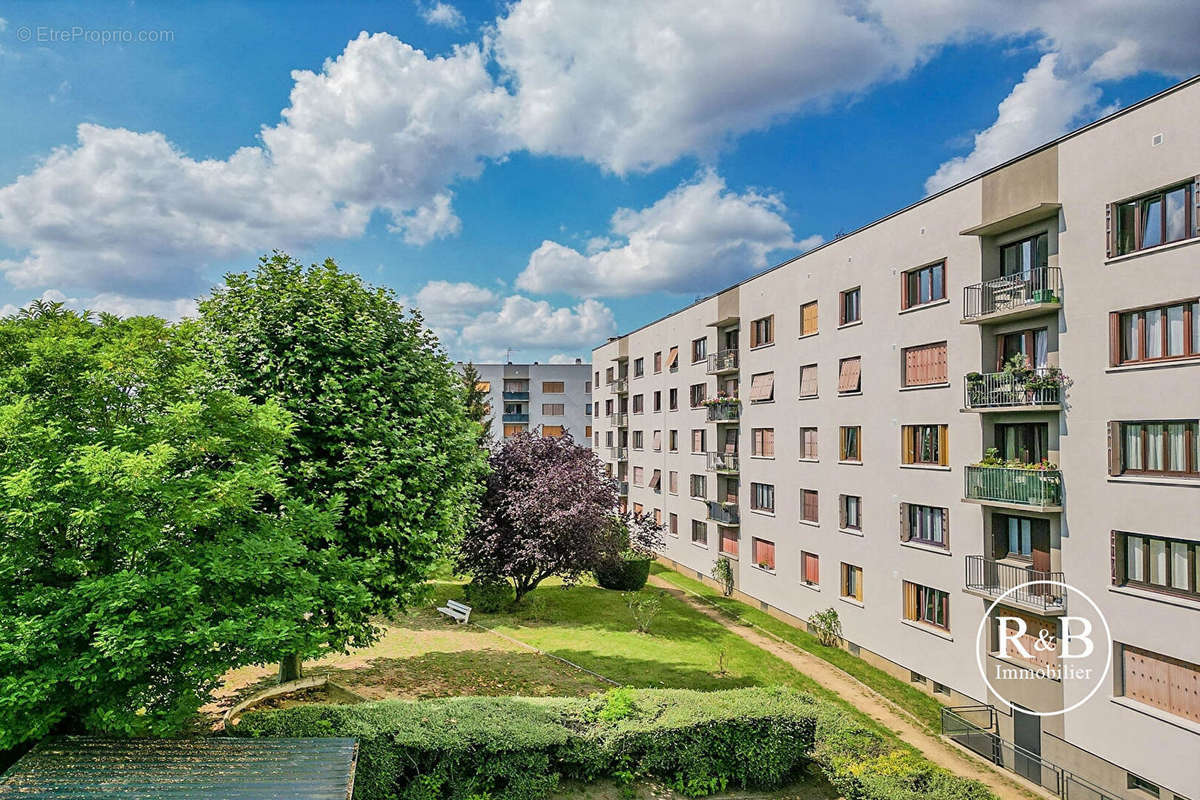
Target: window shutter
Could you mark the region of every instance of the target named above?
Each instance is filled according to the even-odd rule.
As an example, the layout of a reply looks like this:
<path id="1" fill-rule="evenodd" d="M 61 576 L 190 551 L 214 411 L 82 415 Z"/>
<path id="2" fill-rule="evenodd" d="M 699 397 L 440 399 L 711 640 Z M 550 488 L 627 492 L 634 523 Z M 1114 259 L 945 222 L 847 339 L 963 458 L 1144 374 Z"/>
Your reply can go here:
<path id="1" fill-rule="evenodd" d="M 949 461 L 948 456 L 948 425 L 938 425 L 939 449 L 939 464 L 942 466 L 947 466 Z"/>
<path id="2" fill-rule="evenodd" d="M 904 272 L 900 272 L 901 309 L 908 309 L 908 275 Z"/>
<path id="3" fill-rule="evenodd" d="M 1192 223 L 1189 229 L 1189 234 L 1195 237 L 1200 229 L 1200 176 L 1197 176 L 1194 180 L 1192 191 L 1192 199 L 1194 207 L 1194 211 Z"/>
<path id="4" fill-rule="evenodd" d="M 846 506 L 847 500 L 845 495 L 841 495 L 839 498 L 839 528 L 844 529 L 846 528 L 847 517 L 846 512 Z"/>
<path id="5" fill-rule="evenodd" d="M 863 580 L 861 568 L 851 568 L 856 570 L 855 593 L 855 599 L 862 603 L 863 597 Z"/>
<path id="6" fill-rule="evenodd" d="M 943 546 L 948 549 L 950 548 L 950 532 L 949 528 L 950 514 L 949 508 L 944 508 L 942 514 Z"/>
<path id="7" fill-rule="evenodd" d="M 1120 475 L 1121 471 L 1121 453 L 1120 430 L 1120 423 L 1115 421 L 1110 421 L 1108 424 L 1108 474 L 1112 476 Z"/>
<path id="8" fill-rule="evenodd" d="M 1115 240 L 1114 221 L 1114 204 L 1110 203 L 1105 206 L 1106 216 L 1105 226 L 1106 234 L 1106 257 L 1112 259 L 1115 249 L 1114 244 Z"/>
<path id="9" fill-rule="evenodd" d="M 668 357 L 667 366 L 668 369 L 674 369 L 676 366 L 679 352 L 679 348 L 676 346 L 670 348 Z"/>
<path id="10" fill-rule="evenodd" d="M 915 584 L 905 581 L 903 584 L 903 608 L 904 619 L 913 620 L 917 619 L 917 588 Z"/>
<path id="11" fill-rule="evenodd" d="M 909 523 L 909 504 L 903 502 L 899 504 L 900 510 L 900 540 L 906 542 L 911 540 L 911 529 Z"/>
<path id="12" fill-rule="evenodd" d="M 1117 366 L 1121 361 L 1120 312 L 1109 312 L 1109 362 L 1110 366 Z"/>
<path id="13" fill-rule="evenodd" d="M 944 592 L 941 595 L 942 617 L 945 629 L 950 630 L 949 607 L 949 594 Z"/>
<path id="14" fill-rule="evenodd" d="M 774 428 L 765 429 L 763 436 L 763 455 L 769 457 L 774 457 Z"/>
<path id="15" fill-rule="evenodd" d="M 1110 572 L 1113 585 L 1119 585 L 1117 549 L 1117 532 L 1114 530 L 1110 530 Z"/>
<path id="16" fill-rule="evenodd" d="M 913 426 L 902 426 L 902 463 L 911 464 L 915 462 L 915 443 L 914 430 Z"/>

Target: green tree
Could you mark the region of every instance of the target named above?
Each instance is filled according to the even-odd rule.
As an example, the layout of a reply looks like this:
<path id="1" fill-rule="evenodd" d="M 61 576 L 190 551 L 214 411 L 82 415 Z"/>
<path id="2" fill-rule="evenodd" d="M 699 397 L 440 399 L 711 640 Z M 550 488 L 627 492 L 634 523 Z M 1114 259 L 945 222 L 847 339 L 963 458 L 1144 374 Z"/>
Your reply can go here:
<path id="1" fill-rule="evenodd" d="M 290 652 L 316 652 L 320 639 L 295 621 L 331 590 L 369 597 L 337 575 L 341 567 L 334 558 L 314 569 L 302 537 L 332 533 L 338 508 L 318 510 L 290 498 L 281 479 L 281 459 L 292 426 L 286 412 L 274 402 L 257 403 L 205 384 L 202 367 L 186 341 L 190 331 L 153 318 L 91 317 L 63 310 L 60 304 L 37 304 L 16 317 L 0 319 L 0 751 L 58 730 L 123 735 L 172 733 L 187 723 L 229 668 L 273 661 Z"/>
<path id="2" fill-rule="evenodd" d="M 481 445 L 485 445 L 491 437 L 491 429 L 493 420 L 489 403 L 489 393 L 483 390 L 481 384 L 482 380 L 478 371 L 472 362 L 467 362 L 461 373 L 461 379 L 465 394 L 464 401 L 467 417 L 479 426 L 479 441 Z"/>
<path id="3" fill-rule="evenodd" d="M 368 644 L 379 634 L 371 616 L 410 604 L 423 594 L 430 567 L 450 551 L 476 512 L 484 458 L 476 443 L 476 430 L 465 415 L 460 381 L 433 334 L 425 328 L 419 313 L 406 314 L 389 291 L 367 285 L 357 276 L 341 271 L 332 260 L 307 268 L 279 252 L 263 258 L 255 272 L 226 275 L 225 286 L 200 303 L 202 337 L 209 361 L 233 390 L 261 401 L 274 400 L 291 414 L 295 427 L 284 461 L 283 477 L 297 496 L 317 506 L 339 500 L 345 509 L 333 532 L 317 532 L 306 541 L 310 550 L 336 554 L 340 566 L 352 570 L 373 601 L 367 607 L 343 605 L 336 596 L 299 623 L 320 631 L 335 650 Z M 281 663 L 281 680 L 301 676 L 300 652 Z"/>

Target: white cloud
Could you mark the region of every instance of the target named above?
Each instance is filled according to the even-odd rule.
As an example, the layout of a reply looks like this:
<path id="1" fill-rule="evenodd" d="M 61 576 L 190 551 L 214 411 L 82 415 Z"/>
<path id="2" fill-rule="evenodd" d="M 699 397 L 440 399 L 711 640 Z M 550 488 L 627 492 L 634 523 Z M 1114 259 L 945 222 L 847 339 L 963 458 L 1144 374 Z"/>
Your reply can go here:
<path id="1" fill-rule="evenodd" d="M 7 30 L 8 24 L 7 20 L 0 16 L 0 32 L 3 32 Z"/>
<path id="2" fill-rule="evenodd" d="M 436 280 L 427 283 L 417 294 L 413 303 L 421 312 L 432 327 L 461 326 L 471 321 L 480 313 L 495 306 L 500 301 L 495 292 L 468 282 L 452 282 Z"/>
<path id="3" fill-rule="evenodd" d="M 462 343 L 469 346 L 488 345 L 497 349 L 509 347 L 543 349 L 555 351 L 565 347 L 584 347 L 588 349 L 602 342 L 617 329 L 611 309 L 594 299 L 587 299 L 572 308 L 554 307 L 547 301 L 536 301 L 520 295 L 512 295 L 505 298 L 497 310 L 481 313 L 475 320 L 463 327 L 460 337 Z"/>
<path id="4" fill-rule="evenodd" d="M 641 210 L 618 209 L 611 219 L 611 230 L 620 241 L 583 253 L 557 242 L 546 241 L 534 252 L 516 282 L 518 288 L 541 293 L 561 291 L 581 296 L 628 296 L 653 291 L 684 293 L 704 292 L 732 283 L 768 265 L 768 256 L 772 251 L 806 249 L 819 243 L 819 237 L 796 243 L 790 226 L 781 215 L 785 209 L 779 196 L 749 190 L 741 194 L 728 190 L 723 180 L 711 169 L 676 188 L 649 207 Z"/>
<path id="5" fill-rule="evenodd" d="M 69 308 L 77 310 L 89 310 L 95 313 L 111 313 L 121 317 L 153 315 L 174 321 L 187 317 L 195 317 L 197 313 L 197 301 L 192 298 L 181 298 L 166 300 L 150 298 L 132 297 L 109 292 L 104 292 L 88 298 L 70 297 L 60 291 L 52 289 L 43 292 L 39 299 L 49 302 L 60 302 Z M 0 305 L 0 317 L 12 315 L 19 311 L 19 307 L 13 304 Z"/>
<path id="6" fill-rule="evenodd" d="M 403 231 L 404 242 L 420 246 L 434 240 L 458 234 L 461 230 L 461 221 L 451 209 L 451 193 L 445 192 L 435 196 L 430 203 L 419 207 L 415 212 L 397 218 L 391 229 Z"/>
<path id="7" fill-rule="evenodd" d="M 427 23 L 457 30 L 465 25 L 465 17 L 455 6 L 444 2 L 437 2 L 432 5 L 422 9 L 421 13 L 423 18 Z"/>

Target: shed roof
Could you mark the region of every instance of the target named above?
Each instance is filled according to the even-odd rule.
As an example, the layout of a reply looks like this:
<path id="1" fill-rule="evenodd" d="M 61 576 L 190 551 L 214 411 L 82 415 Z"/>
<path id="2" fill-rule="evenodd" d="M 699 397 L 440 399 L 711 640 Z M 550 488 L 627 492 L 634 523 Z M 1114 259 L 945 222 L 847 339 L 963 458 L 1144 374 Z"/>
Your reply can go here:
<path id="1" fill-rule="evenodd" d="M 58 737 L 41 742 L 0 777 L 0 800 L 19 797 L 23 800 L 92 800 L 267 800 L 347 800 L 352 794 L 357 748 L 355 740 L 346 738 L 269 738 L 105 739 L 89 737 Z"/>

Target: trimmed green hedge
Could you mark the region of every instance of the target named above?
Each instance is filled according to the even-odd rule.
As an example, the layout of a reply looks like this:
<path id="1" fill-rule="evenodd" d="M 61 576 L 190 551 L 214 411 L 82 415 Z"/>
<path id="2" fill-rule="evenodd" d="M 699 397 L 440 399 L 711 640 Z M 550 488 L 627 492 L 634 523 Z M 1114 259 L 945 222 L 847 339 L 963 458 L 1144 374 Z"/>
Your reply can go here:
<path id="1" fill-rule="evenodd" d="M 907 749 L 895 750 L 880 735 L 849 719 L 845 713 L 804 693 L 782 688 L 756 688 L 713 692 L 617 689 L 587 698 L 508 698 L 466 697 L 414 702 L 386 701 L 345 706 L 318 705 L 246 714 L 234 732 L 246 736 L 353 736 L 360 742 L 355 800 L 459 800 L 480 795 L 496 800 L 539 800 L 554 791 L 562 778 L 590 780 L 600 777 L 653 777 L 692 797 L 738 788 L 775 788 L 796 777 L 809 764 L 816 764 L 840 793 L 852 800 L 995 800 L 984 785 L 949 774 Z"/>
<path id="2" fill-rule="evenodd" d="M 599 586 L 605 589 L 624 591 L 640 591 L 646 584 L 650 573 L 651 559 L 620 559 L 596 569 L 594 574 Z"/>

